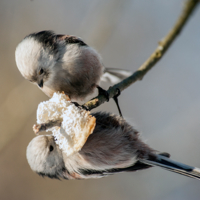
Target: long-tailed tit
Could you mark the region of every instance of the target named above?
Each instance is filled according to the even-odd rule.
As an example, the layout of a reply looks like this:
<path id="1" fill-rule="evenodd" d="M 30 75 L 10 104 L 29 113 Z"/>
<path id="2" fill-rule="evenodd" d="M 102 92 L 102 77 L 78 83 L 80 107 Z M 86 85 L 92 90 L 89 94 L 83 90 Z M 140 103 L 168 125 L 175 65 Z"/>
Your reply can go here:
<path id="1" fill-rule="evenodd" d="M 164 169 L 190 177 L 200 179 L 200 169 L 176 162 L 167 157 L 171 156 L 167 153 L 162 153 L 158 154 L 155 150 L 151 148 L 140 139 L 137 131 L 122 118 L 111 114 L 98 112 L 93 114 L 96 118 L 96 126 L 93 133 L 89 137 L 82 149 L 78 152 L 68 157 L 59 148 L 55 142 L 55 138 L 53 136 L 41 135 L 34 138 L 29 144 L 27 148 L 27 156 L 28 162 L 32 170 L 43 176 L 47 176 L 51 178 L 76 179 L 101 178 L 102 177 L 120 172 L 131 172 L 148 168 L 152 166 L 158 166 Z"/>
<path id="2" fill-rule="evenodd" d="M 123 70 L 108 68 L 104 68 L 100 55 L 94 49 L 89 46 L 78 37 L 66 35 L 57 35 L 51 31 L 42 31 L 37 33 L 33 33 L 25 37 L 19 45 L 17 46 L 15 54 L 16 62 L 18 68 L 24 78 L 39 86 L 39 87 L 47 96 L 51 97 L 54 92 L 63 92 L 69 96 L 72 100 L 83 100 L 88 95 L 94 92 L 95 88 L 101 89 L 98 85 L 100 81 L 100 78 L 114 82 L 123 79 L 132 74 L 131 72 Z"/>

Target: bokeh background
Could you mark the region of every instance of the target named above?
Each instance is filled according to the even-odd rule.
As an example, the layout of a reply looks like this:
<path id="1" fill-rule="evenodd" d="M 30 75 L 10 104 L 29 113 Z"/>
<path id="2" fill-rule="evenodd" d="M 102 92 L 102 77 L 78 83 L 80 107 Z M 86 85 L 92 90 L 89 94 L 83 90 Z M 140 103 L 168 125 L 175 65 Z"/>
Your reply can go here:
<path id="1" fill-rule="evenodd" d="M 0 200 L 33 200 L 37 199 L 50 200 L 58 199 L 83 200 L 93 199 L 98 200 L 127 200 L 131 199 L 140 200 L 189 200 L 200 200 L 200 182 L 196 180 L 185 177 L 157 168 L 152 168 L 145 171 L 130 173 L 124 173 L 97 180 L 71 181 L 61 181 L 41 178 L 31 171 L 26 159 L 26 147 L 34 135 L 32 127 L 36 120 L 36 111 L 38 103 L 48 99 L 38 88 L 23 79 L 15 64 L 15 49 L 18 43 L 29 33 L 44 30 L 53 30 L 57 33 L 76 35 L 81 37 L 88 44 L 94 47 L 102 55 L 105 66 L 110 67 L 122 68 L 134 71 L 142 64 L 155 49 L 159 40 L 163 38 L 173 25 L 179 15 L 184 3 L 184 0 L 154 0 L 150 1 L 142 0 L 38 0 L 0 0 L 0 7 L 0 141 Z M 134 84 L 123 92 L 119 100 L 124 117 L 141 132 L 144 139 L 149 145 L 158 150 L 171 153 L 173 159 L 195 166 L 200 166 L 200 52 L 200 26 L 199 22 L 200 16 L 200 7 L 193 15 L 181 34 L 160 62 L 145 76 L 143 80 Z M 95 110 L 104 110 L 117 113 L 117 109 L 112 100 Z M 103 88 L 109 88 L 108 84 L 103 84 Z"/>

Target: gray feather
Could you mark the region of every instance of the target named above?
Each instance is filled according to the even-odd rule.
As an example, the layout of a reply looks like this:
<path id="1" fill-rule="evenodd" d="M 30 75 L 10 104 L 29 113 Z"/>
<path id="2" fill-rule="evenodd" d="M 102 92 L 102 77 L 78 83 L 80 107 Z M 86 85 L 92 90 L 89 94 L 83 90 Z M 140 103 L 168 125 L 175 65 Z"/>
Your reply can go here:
<path id="1" fill-rule="evenodd" d="M 103 76 L 101 77 L 101 81 L 108 82 L 114 84 L 115 84 L 128 77 L 132 75 L 134 73 L 132 72 L 127 70 L 112 68 L 105 68 Z"/>

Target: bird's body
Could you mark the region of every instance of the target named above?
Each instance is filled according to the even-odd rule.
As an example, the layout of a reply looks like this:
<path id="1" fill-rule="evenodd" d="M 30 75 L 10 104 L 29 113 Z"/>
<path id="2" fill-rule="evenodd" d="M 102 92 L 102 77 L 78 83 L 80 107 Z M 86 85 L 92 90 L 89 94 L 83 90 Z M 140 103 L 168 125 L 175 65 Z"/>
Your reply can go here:
<path id="1" fill-rule="evenodd" d="M 38 85 L 41 90 L 48 96 L 51 97 L 54 92 L 65 92 L 70 98 L 75 99 L 82 99 L 93 92 L 96 87 L 99 83 L 101 77 L 104 71 L 104 68 L 101 59 L 99 55 L 95 50 L 84 43 L 81 39 L 74 36 L 64 35 L 57 35 L 50 31 L 42 31 L 42 32 L 30 34 L 19 44 L 16 50 L 16 62 L 19 69 L 22 75 L 28 80 Z"/>
<path id="2" fill-rule="evenodd" d="M 103 65 L 101 57 L 93 48 L 89 46 L 78 37 L 67 35 L 58 35 L 51 31 L 42 31 L 37 33 L 33 33 L 25 37 L 19 45 L 17 46 L 15 54 L 16 62 L 18 68 L 24 78 L 39 86 L 39 87 L 47 96 L 51 97 L 54 92 L 63 92 L 74 100 L 82 100 L 90 94 L 92 94 L 98 85 L 103 74 L 106 72 L 106 78 L 103 78 L 111 81 L 117 78 L 117 80 L 122 79 L 132 74 L 132 73 L 125 70 L 110 69 L 106 69 Z"/>
<path id="3" fill-rule="evenodd" d="M 98 112 L 93 114 L 96 118 L 96 126 L 93 133 L 89 137 L 82 149 L 78 152 L 68 157 L 59 148 L 56 144 L 54 136 L 37 136 L 31 141 L 27 148 L 27 158 L 32 170 L 43 176 L 47 176 L 51 178 L 77 179 L 100 178 L 112 174 L 125 171 L 134 171 L 148 168 L 152 166 L 159 166 L 168 170 L 181 174 L 195 178 L 200 179 L 200 171 L 199 169 L 182 164 L 169 159 L 169 154 L 165 153 L 161 154 L 157 154 L 157 151 L 151 148 L 140 139 L 137 131 L 122 118 L 111 114 Z"/>

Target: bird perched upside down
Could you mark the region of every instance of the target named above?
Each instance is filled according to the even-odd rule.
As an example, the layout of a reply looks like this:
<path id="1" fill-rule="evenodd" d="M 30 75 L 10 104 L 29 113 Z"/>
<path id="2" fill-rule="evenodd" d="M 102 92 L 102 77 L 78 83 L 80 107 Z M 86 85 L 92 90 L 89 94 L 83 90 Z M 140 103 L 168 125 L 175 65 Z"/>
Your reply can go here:
<path id="1" fill-rule="evenodd" d="M 167 170 L 200 180 L 200 169 L 193 167 L 171 160 L 168 153 L 164 153 L 158 154 L 155 150 L 151 148 L 140 139 L 137 131 L 122 118 L 108 113 L 96 112 L 98 113 L 91 114 L 96 117 L 96 126 L 93 133 L 88 138 L 85 144 L 80 151 L 68 157 L 57 145 L 53 136 L 41 135 L 34 138 L 29 144 L 27 148 L 27 159 L 31 169 L 40 175 L 52 178 L 75 179 L 80 179 L 99 178 L 120 172 L 131 172 L 148 168 L 154 166 L 158 166 Z"/>
<path id="2" fill-rule="evenodd" d="M 95 88 L 102 89 L 98 86 L 101 78 L 106 79 L 113 83 L 117 79 L 118 81 L 131 75 L 133 73 L 124 70 L 114 69 L 104 67 L 100 55 L 94 49 L 89 46 L 78 37 L 66 35 L 57 35 L 51 31 L 42 31 L 37 33 L 33 33 L 25 37 L 19 45 L 17 46 L 15 54 L 16 62 L 18 68 L 24 78 L 39 86 L 39 87 L 47 96 L 51 97 L 54 92 L 63 92 L 73 100 L 82 100 L 88 95 L 93 93 Z M 107 98 L 109 100 L 108 95 Z"/>

